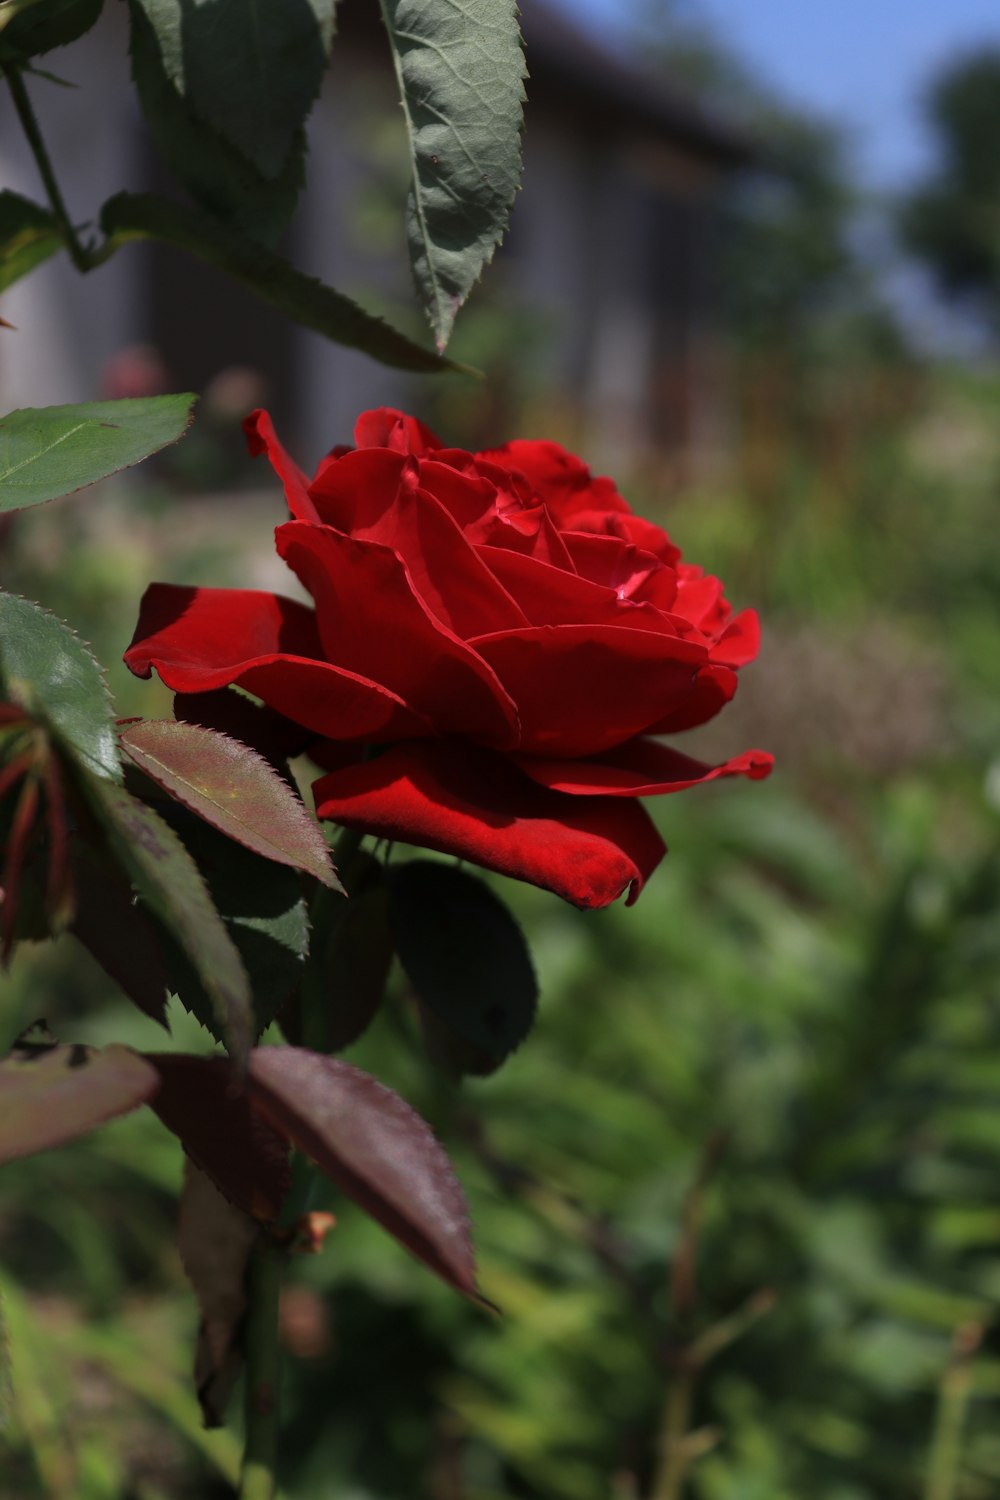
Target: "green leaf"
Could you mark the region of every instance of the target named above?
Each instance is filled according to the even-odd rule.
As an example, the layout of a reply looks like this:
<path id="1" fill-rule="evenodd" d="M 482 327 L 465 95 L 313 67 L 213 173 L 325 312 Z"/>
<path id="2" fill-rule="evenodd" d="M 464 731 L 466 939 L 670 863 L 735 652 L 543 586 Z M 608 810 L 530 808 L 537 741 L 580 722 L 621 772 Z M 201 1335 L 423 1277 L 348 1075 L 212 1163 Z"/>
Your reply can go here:
<path id="1" fill-rule="evenodd" d="M 420 346 L 328 286 L 294 269 L 287 261 L 193 209 L 149 195 L 121 193 L 104 204 L 100 222 L 113 250 L 128 242 L 152 238 L 174 246 L 216 267 L 291 319 L 345 346 L 357 348 L 384 364 L 397 368 L 427 373 L 463 370 L 462 366 Z"/>
<path id="2" fill-rule="evenodd" d="M 381 862 L 366 853 L 360 853 L 351 864 L 350 900 L 337 916 L 322 964 L 323 985 L 328 997 L 326 1044 L 330 1051 L 338 1052 L 352 1045 L 367 1029 L 381 1006 L 394 954 L 392 936 L 389 928 L 387 894 L 383 881 Z"/>
<path id="3" fill-rule="evenodd" d="M 407 230 L 411 262 L 417 287 L 440 350 L 446 346 L 456 315 L 502 237 L 519 182 L 525 69 L 514 0 L 379 0 L 391 44 L 408 131 L 413 173 L 408 208 Z"/>
<path id="4" fill-rule="evenodd" d="M 142 721 L 124 727 L 119 738 L 125 752 L 158 786 L 225 835 L 267 859 L 300 869 L 331 889 L 343 891 L 332 865 L 329 849 L 318 824 L 285 780 L 252 748 L 221 733 L 187 723 L 171 721 Z"/>
<path id="5" fill-rule="evenodd" d="M 156 40 L 165 75 L 191 111 L 227 141 L 267 179 L 279 177 L 320 88 L 332 40 L 334 0 L 199 0 L 133 0 L 133 9 L 140 7 Z"/>
<path id="6" fill-rule="evenodd" d="M 69 627 L 35 603 L 0 591 L 0 672 L 6 696 L 49 727 L 63 745 L 88 771 L 113 781 L 121 780 L 111 698 L 100 666 L 88 648 Z"/>
<path id="7" fill-rule="evenodd" d="M 525 1039 L 534 1021 L 538 994 L 537 980 L 523 934 L 510 912 L 484 882 L 461 869 L 421 859 L 388 869 L 385 876 L 390 894 L 389 920 L 399 958 L 421 1004 L 432 1018 L 431 1037 L 445 1065 L 458 1072 L 487 1073 L 492 1071 Z M 448 1032 L 463 1046 L 448 1047 Z"/>
<path id="8" fill-rule="evenodd" d="M 190 423 L 195 395 L 183 394 L 52 407 L 19 409 L 0 419 L 0 512 L 20 509 L 70 494 L 120 470 L 136 464 L 180 438 Z"/>
<path id="9" fill-rule="evenodd" d="M 0 191 L 0 291 L 4 290 L 44 261 L 63 248 L 63 238 L 51 213 L 32 202 L 9 190 Z"/>
<path id="10" fill-rule="evenodd" d="M 23 59 L 34 57 L 71 43 L 87 32 L 96 24 L 103 6 L 103 0 L 39 0 L 26 6 L 7 23 L 0 32 L 0 55 Z"/>
<path id="11" fill-rule="evenodd" d="M 105 828 L 113 852 L 138 891 L 184 953 L 209 998 L 223 1036 L 235 1058 L 243 1061 L 250 1044 L 252 1032 L 252 1003 L 248 979 L 239 953 L 210 897 L 201 873 L 179 837 L 158 814 L 122 787 L 88 777 L 86 788 L 93 806 Z"/>
<path id="12" fill-rule="evenodd" d="M 203 209 L 264 245 L 274 246 L 289 223 L 305 180 L 305 134 L 301 129 L 293 135 L 280 170 L 266 177 L 207 122 L 194 113 L 188 100 L 177 90 L 165 67 L 160 45 L 140 0 L 134 0 L 130 7 L 131 25 L 130 48 L 133 76 L 144 115 L 157 147 L 173 174 Z"/>
<path id="13" fill-rule="evenodd" d="M 0 1063 L 0 1163 L 26 1156 L 70 1142 L 108 1120 L 129 1111 L 151 1098 L 160 1083 L 156 1070 L 139 1055 L 117 1044 L 101 1050 L 88 1047 L 24 1042 Z"/>

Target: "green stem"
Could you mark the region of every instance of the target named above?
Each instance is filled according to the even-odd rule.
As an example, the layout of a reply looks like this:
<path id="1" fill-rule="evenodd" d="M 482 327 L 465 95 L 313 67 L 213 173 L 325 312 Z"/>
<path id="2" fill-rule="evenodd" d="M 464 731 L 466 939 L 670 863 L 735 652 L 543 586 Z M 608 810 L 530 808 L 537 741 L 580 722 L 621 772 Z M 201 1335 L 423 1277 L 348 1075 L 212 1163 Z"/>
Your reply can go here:
<path id="1" fill-rule="evenodd" d="M 958 1493 L 961 1471 L 963 1427 L 972 1386 L 974 1356 L 981 1340 L 982 1330 L 976 1325 L 966 1325 L 955 1332 L 951 1362 L 941 1382 L 937 1413 L 929 1458 L 925 1500 L 952 1500 Z"/>
<path id="2" fill-rule="evenodd" d="M 73 264 L 81 271 L 89 271 L 105 257 L 93 253 L 79 241 L 71 221 L 48 154 L 39 126 L 19 69 L 5 66 L 4 72 L 20 123 L 31 148 L 43 182 L 53 216 L 56 221 Z"/>
<path id="3" fill-rule="evenodd" d="M 245 1423 L 245 1444 L 239 1491 L 240 1500 L 273 1500 L 277 1493 L 276 1473 L 278 1445 L 280 1357 L 278 1323 L 282 1255 L 268 1235 L 262 1232 L 257 1241 L 248 1266 L 246 1286 L 248 1308 L 246 1326 Z"/>
<path id="4" fill-rule="evenodd" d="M 682 1500 L 691 1456 L 684 1441 L 688 1437 L 694 1397 L 694 1370 L 679 1370 L 669 1385 L 662 1414 L 659 1437 L 659 1460 L 652 1490 L 652 1500 Z"/>

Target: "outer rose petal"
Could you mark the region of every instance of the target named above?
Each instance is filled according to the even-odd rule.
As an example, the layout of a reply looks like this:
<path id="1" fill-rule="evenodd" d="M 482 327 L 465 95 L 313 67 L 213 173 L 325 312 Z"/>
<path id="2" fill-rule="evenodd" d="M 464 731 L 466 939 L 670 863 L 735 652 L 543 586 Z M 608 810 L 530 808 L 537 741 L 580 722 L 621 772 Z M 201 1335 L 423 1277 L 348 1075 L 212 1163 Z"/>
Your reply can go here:
<path id="1" fill-rule="evenodd" d="M 557 757 L 592 757 L 649 729 L 652 724 L 682 705 L 690 694 L 697 669 L 708 659 L 704 644 L 650 631 L 607 625 L 566 625 L 533 627 L 477 638 L 471 643 L 490 665 L 518 705 L 522 728 L 521 751 Z"/>
<path id="2" fill-rule="evenodd" d="M 766 778 L 773 768 L 773 755 L 757 750 L 747 751 L 719 765 L 712 766 L 650 739 L 636 739 L 593 760 L 555 760 L 516 756 L 520 768 L 539 784 L 564 793 L 585 796 L 605 795 L 624 797 L 642 797 L 677 792 L 720 777 L 744 775 L 754 780 Z"/>
<path id="3" fill-rule="evenodd" d="M 760 645 L 760 632 L 759 619 L 756 611 L 749 609 L 740 612 L 727 626 L 710 652 L 712 661 L 735 668 L 748 664 L 756 658 Z"/>
<path id="4" fill-rule="evenodd" d="M 309 494 L 306 477 L 290 457 L 279 441 L 270 415 L 261 408 L 250 413 L 243 424 L 249 452 L 253 458 L 265 453 L 282 482 L 291 513 L 298 519 L 315 522 L 319 517 Z"/>
<path id="5" fill-rule="evenodd" d="M 277 548 L 316 600 L 318 625 L 326 655 L 348 670 L 382 684 L 424 715 L 439 733 L 463 733 L 473 739 L 507 749 L 518 742 L 518 710 L 488 663 L 433 616 L 414 590 L 403 562 L 392 550 L 376 543 L 356 540 L 330 528 L 291 521 L 275 531 Z"/>
<path id="6" fill-rule="evenodd" d="M 738 681 L 735 671 L 724 665 L 711 664 L 701 668 L 696 674 L 689 693 L 677 707 L 655 723 L 646 726 L 647 733 L 658 735 L 674 734 L 704 724 L 716 716 L 735 693 Z"/>
<path id="7" fill-rule="evenodd" d="M 205 692 L 236 683 L 297 723 L 330 738 L 378 742 L 428 733 L 428 724 L 400 698 L 381 685 L 323 662 L 314 613 L 301 604 L 266 593 L 224 589 L 196 589 L 153 583 L 144 596 L 133 642 L 125 654 L 125 662 L 137 676 L 150 677 L 153 667 L 174 692 Z"/>
<path id="8" fill-rule="evenodd" d="M 634 602 L 623 589 L 621 593 L 613 586 L 595 583 L 588 578 L 552 566 L 533 557 L 496 547 L 487 546 L 479 548 L 479 556 L 517 603 L 531 625 L 603 624 L 675 635 L 679 633 L 671 618 L 653 605 Z"/>
<path id="9" fill-rule="evenodd" d="M 581 908 L 604 907 L 628 889 L 631 904 L 666 850 L 649 816 L 638 803 L 605 798 L 571 798 L 533 784 L 500 756 L 459 743 L 434 740 L 394 746 L 376 758 L 320 778 L 313 786 L 318 816 L 353 828 L 465 858 L 481 866 L 549 889 Z"/>

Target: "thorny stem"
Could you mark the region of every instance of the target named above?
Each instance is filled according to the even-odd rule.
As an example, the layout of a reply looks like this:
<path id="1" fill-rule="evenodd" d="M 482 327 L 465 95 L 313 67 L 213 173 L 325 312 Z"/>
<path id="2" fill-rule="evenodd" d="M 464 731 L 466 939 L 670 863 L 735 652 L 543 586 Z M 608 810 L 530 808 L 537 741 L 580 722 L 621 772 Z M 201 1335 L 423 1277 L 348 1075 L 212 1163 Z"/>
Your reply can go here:
<path id="1" fill-rule="evenodd" d="M 71 259 L 78 270 L 86 272 L 103 262 L 106 256 L 81 243 L 72 224 L 20 70 L 12 65 L 3 68 L 20 123 L 30 146 L 43 182 L 51 209 Z"/>
<path id="2" fill-rule="evenodd" d="M 246 1289 L 248 1311 L 246 1324 L 245 1423 L 244 1455 L 239 1488 L 239 1500 L 273 1500 L 277 1493 L 280 1356 L 278 1320 L 282 1261 L 282 1254 L 268 1235 L 262 1231 L 253 1250 L 247 1272 Z"/>

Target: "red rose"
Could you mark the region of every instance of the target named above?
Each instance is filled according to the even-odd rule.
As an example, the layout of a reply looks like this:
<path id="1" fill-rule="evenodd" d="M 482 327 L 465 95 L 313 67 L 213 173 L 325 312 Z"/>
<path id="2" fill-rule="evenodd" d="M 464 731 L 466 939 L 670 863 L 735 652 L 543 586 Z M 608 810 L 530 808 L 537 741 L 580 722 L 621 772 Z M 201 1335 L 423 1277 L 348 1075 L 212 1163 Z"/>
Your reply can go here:
<path id="1" fill-rule="evenodd" d="M 631 902 L 666 850 L 639 798 L 679 790 L 720 775 L 766 776 L 772 757 L 754 750 L 712 768 L 653 738 L 704 723 L 733 696 L 737 669 L 756 655 L 759 628 L 753 611 L 733 616 L 719 581 L 684 561 L 663 530 L 635 516 L 613 486 L 555 443 L 523 440 L 478 455 L 444 447 L 420 422 L 393 411 L 376 410 L 358 419 L 355 449 L 334 449 L 309 482 L 278 443 L 268 414 L 256 411 L 245 423 L 252 453 L 265 453 L 282 479 L 293 519 L 276 529 L 277 549 L 312 596 L 316 610 L 267 593 L 151 585 L 126 662 L 140 676 L 156 671 L 177 692 L 201 692 L 236 683 L 328 743 L 316 748 L 316 759 L 332 768 L 314 784 L 318 816 L 340 824 L 449 853 L 553 890 L 581 907 L 604 906 L 628 888 Z"/>

